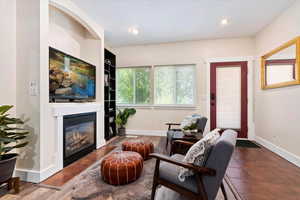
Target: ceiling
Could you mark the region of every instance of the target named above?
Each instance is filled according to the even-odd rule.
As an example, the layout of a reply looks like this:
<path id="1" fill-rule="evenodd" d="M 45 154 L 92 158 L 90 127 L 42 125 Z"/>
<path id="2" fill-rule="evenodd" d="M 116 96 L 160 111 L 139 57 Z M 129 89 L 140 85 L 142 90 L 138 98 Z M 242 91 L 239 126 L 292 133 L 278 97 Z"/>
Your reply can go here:
<path id="1" fill-rule="evenodd" d="M 72 0 L 105 29 L 105 39 L 107 43 L 113 47 L 131 45 L 173 42 L 206 39 L 250 36 L 254 35 L 278 16 L 283 11 L 290 6 L 296 0 Z M 135 27 L 139 30 L 139 34 L 135 35 L 128 33 L 129 27 Z M 227 18 L 230 24 L 223 26 L 219 23 L 223 18 Z"/>

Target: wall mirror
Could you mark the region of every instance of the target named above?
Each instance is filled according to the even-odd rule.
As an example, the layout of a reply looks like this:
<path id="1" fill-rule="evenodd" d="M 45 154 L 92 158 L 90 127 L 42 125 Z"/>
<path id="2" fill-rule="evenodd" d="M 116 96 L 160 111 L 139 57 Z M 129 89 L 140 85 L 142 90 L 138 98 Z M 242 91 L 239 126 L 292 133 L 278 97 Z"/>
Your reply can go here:
<path id="1" fill-rule="evenodd" d="M 292 85 L 296 85 L 300 83 L 300 37 L 298 37 L 286 43 L 265 55 L 261 59 L 262 63 L 261 64 L 261 85 L 262 89 L 268 89 L 275 88 L 284 87 Z"/>

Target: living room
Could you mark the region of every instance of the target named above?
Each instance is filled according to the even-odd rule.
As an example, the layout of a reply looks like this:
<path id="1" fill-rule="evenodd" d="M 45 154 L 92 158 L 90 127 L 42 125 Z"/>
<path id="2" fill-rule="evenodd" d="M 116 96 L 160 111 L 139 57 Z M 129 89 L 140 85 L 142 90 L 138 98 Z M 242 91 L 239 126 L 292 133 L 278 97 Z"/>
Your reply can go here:
<path id="1" fill-rule="evenodd" d="M 298 199 L 300 195 L 300 158 L 297 120 L 300 116 L 295 108 L 298 104 L 300 77 L 300 14 L 300 2 L 295 0 L 227 1 L 175 1 L 153 2 L 144 1 L 110 2 L 91 0 L 2 0 L 0 4 L 1 18 L 1 58 L 3 65 L 0 77 L 1 104 L 0 165 L 0 199 L 218 199 L 256 199 Z M 196 174 L 187 175 L 186 181 L 179 175 L 185 168 Z M 196 161 L 188 159 L 198 147 Z M 202 164 L 195 163 L 201 153 Z M 207 144 L 207 149 L 200 149 Z"/>

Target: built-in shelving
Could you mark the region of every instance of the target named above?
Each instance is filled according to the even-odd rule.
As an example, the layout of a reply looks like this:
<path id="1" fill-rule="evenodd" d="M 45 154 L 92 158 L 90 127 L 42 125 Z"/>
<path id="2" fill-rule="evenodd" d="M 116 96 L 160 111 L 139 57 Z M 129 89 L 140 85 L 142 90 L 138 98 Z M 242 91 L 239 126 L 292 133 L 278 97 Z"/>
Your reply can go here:
<path id="1" fill-rule="evenodd" d="M 105 49 L 104 78 L 105 83 L 104 87 L 105 99 L 104 97 L 105 103 L 105 111 L 104 109 L 105 115 L 105 139 L 108 140 L 115 136 L 116 136 L 116 126 L 115 122 L 116 114 L 116 92 L 115 94 L 116 86 L 115 82 L 116 74 L 116 56 L 112 53 L 106 49 Z"/>

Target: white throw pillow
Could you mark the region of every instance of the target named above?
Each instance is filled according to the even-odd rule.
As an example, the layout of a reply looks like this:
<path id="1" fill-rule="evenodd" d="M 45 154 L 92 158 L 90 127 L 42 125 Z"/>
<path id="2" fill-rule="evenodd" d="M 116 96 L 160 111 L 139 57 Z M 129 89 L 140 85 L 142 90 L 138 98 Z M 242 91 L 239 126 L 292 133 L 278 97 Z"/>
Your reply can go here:
<path id="1" fill-rule="evenodd" d="M 192 146 L 187 153 L 183 161 L 184 162 L 196 165 L 197 166 L 204 166 L 206 160 L 211 148 L 215 143 L 220 136 L 220 132 L 219 134 L 220 129 L 214 129 L 214 130 L 205 135 L 203 138 L 194 144 Z M 186 177 L 194 175 L 193 171 L 183 167 L 180 167 L 179 170 L 178 179 L 183 182 L 184 182 Z"/>

